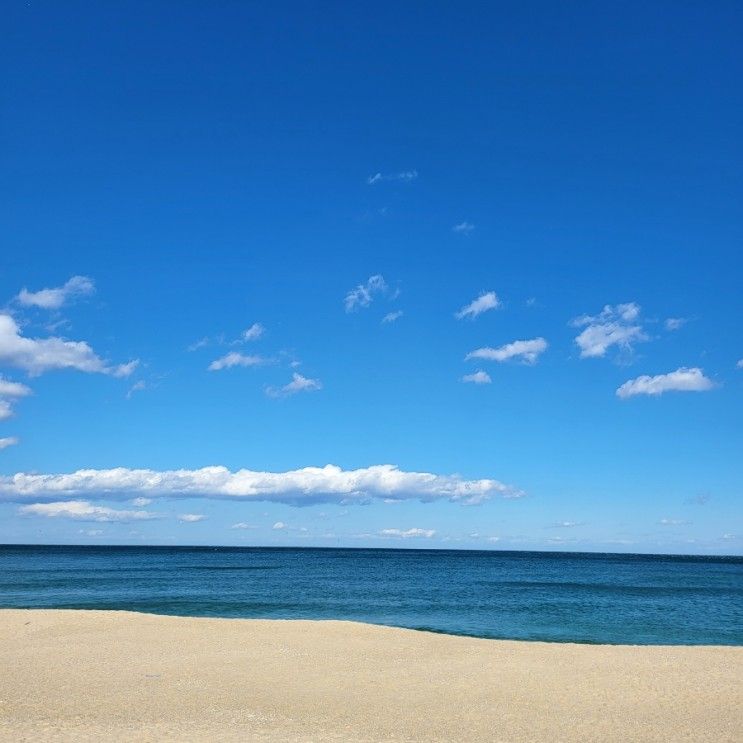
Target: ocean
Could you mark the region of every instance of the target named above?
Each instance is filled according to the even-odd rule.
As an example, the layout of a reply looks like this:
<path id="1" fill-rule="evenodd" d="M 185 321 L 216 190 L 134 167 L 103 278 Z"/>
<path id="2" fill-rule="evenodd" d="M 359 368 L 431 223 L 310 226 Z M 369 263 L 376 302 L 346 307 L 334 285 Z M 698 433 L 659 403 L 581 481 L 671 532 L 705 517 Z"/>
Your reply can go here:
<path id="1" fill-rule="evenodd" d="M 743 558 L 609 554 L 434 550 L 178 547 L 0 546 L 0 607 L 128 610 L 170 615 L 294 619 L 344 619 L 477 637 L 564 642 L 642 644 L 712 644 L 743 645 Z"/>

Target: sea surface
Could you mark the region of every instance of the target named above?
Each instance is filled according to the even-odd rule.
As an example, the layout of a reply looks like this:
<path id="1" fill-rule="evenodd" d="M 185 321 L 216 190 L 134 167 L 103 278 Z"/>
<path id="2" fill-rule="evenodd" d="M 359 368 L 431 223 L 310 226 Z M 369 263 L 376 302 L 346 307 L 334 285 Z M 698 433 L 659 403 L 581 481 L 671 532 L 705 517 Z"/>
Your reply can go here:
<path id="1" fill-rule="evenodd" d="M 0 546 L 0 607 L 37 608 L 120 609 L 173 615 L 264 618 L 345 619 L 477 637 L 588 643 L 743 645 L 743 558 L 564 553 L 418 550 L 185 547 Z"/>

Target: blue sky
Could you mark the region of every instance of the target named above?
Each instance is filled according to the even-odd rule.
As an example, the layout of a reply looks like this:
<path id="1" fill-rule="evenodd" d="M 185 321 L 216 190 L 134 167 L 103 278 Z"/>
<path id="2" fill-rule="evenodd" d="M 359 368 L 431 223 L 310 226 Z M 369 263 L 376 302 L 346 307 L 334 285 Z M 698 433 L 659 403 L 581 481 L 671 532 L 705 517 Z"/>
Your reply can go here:
<path id="1" fill-rule="evenodd" d="M 2 105 L 3 243 L 0 260 L 0 537 L 2 542 L 304 545 L 743 553 L 743 364 L 741 79 L 740 6 L 734 3 L 697 4 L 407 3 L 234 3 L 64 4 L 32 1 L 8 3 L 2 55 L 7 84 Z"/>

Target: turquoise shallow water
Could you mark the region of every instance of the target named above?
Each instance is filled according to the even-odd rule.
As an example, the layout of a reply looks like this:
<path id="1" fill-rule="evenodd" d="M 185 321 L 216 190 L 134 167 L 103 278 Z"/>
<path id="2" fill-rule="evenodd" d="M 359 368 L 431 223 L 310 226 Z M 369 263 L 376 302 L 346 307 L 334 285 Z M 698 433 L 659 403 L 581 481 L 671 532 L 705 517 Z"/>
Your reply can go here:
<path id="1" fill-rule="evenodd" d="M 458 634 L 495 638 L 626 644 L 743 644 L 743 558 L 564 553 L 258 548 L 0 546 L 0 607 L 114 609 L 192 616 L 332 619 L 347 619 Z"/>

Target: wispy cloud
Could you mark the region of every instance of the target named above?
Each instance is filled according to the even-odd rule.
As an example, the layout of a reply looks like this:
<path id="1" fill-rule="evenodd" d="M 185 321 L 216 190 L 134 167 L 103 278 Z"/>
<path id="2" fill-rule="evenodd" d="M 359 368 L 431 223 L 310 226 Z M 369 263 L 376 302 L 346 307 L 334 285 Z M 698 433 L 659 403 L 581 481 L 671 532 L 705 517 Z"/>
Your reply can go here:
<path id="1" fill-rule="evenodd" d="M 126 399 L 131 399 L 136 392 L 143 391 L 147 389 L 147 384 L 144 380 L 139 380 L 132 385 L 129 389 L 126 394 Z"/>
<path id="2" fill-rule="evenodd" d="M 239 522 L 230 526 L 230 529 L 245 530 L 255 529 L 258 527 L 245 522 Z"/>
<path id="3" fill-rule="evenodd" d="M 375 296 L 386 294 L 388 291 L 388 286 L 383 276 L 378 274 L 372 276 L 365 282 L 358 285 L 347 293 L 344 302 L 345 311 L 348 313 L 355 311 L 360 308 L 367 307 L 371 304 Z"/>
<path id="4" fill-rule="evenodd" d="M 273 523 L 272 529 L 275 530 L 283 530 L 287 528 L 285 523 L 280 521 Z"/>
<path id="5" fill-rule="evenodd" d="M 475 230 L 475 225 L 466 220 L 453 226 L 452 231 L 459 234 L 467 235 Z"/>
<path id="6" fill-rule="evenodd" d="M 682 367 L 670 373 L 653 376 L 643 375 L 622 384 L 616 391 L 616 395 L 623 399 L 638 395 L 658 396 L 670 391 L 691 391 L 698 392 L 711 390 L 715 386 L 712 380 L 705 376 L 702 369 Z"/>
<path id="7" fill-rule="evenodd" d="M 477 359 L 495 361 L 500 363 L 514 359 L 518 360 L 528 365 L 534 365 L 539 357 L 548 347 L 547 341 L 542 337 L 529 340 L 518 340 L 496 348 L 486 347 L 477 349 L 466 356 L 465 360 Z"/>
<path id="8" fill-rule="evenodd" d="M 379 532 L 380 536 L 406 539 L 409 538 L 431 538 L 435 536 L 436 530 L 430 529 L 412 528 L 405 530 L 395 528 L 381 529 Z"/>
<path id="9" fill-rule="evenodd" d="M 264 357 L 257 355 L 248 355 L 238 352 L 230 352 L 210 363 L 208 367 L 208 371 L 218 371 L 235 367 L 254 367 L 268 362 Z"/>
<path id="10" fill-rule="evenodd" d="M 13 446 L 17 445 L 19 442 L 19 438 L 12 436 L 10 437 L 4 437 L 0 438 L 0 450 Z M 2 417 L 0 414 L 0 418 Z"/>
<path id="11" fill-rule="evenodd" d="M 402 310 L 396 310 L 398 311 L 389 312 L 383 317 L 381 322 L 384 324 L 393 323 L 397 321 L 404 314 Z"/>
<path id="12" fill-rule="evenodd" d="M 666 330 L 670 331 L 674 331 L 678 330 L 686 324 L 688 320 L 685 318 L 667 318 L 664 322 L 664 326 Z"/>
<path id="13" fill-rule="evenodd" d="M 45 288 L 33 293 L 24 287 L 15 299 L 23 306 L 33 306 L 45 309 L 58 309 L 73 299 L 94 293 L 95 289 L 94 283 L 90 278 L 83 276 L 73 276 L 63 286 L 52 288 Z"/>
<path id="14" fill-rule="evenodd" d="M 215 466 L 194 470 L 156 470 L 120 468 L 105 470 L 86 469 L 67 474 L 42 474 L 20 473 L 9 476 L 0 476 L 0 500 L 11 501 L 87 498 L 178 497 L 196 497 L 279 502 L 295 505 L 323 502 L 364 503 L 374 500 L 447 500 L 468 504 L 480 503 L 496 497 L 518 498 L 524 495 L 522 491 L 493 479 L 467 480 L 458 475 L 441 475 L 425 472 L 403 471 L 393 465 L 384 464 L 353 470 L 344 470 L 334 465 L 311 467 L 285 472 L 264 472 L 243 469 L 233 472 L 224 467 Z M 86 511 L 90 504 L 86 501 L 70 500 L 78 510 Z M 56 509 L 65 504 L 55 503 Z"/>
<path id="15" fill-rule="evenodd" d="M 321 380 L 308 378 L 296 372 L 292 376 L 292 381 L 285 385 L 277 388 L 270 386 L 266 388 L 266 394 L 271 397 L 284 397 L 293 395 L 300 392 L 309 391 L 316 391 L 322 389 Z"/>
<path id="16" fill-rule="evenodd" d="M 105 522 L 125 522 L 143 520 L 149 520 L 161 518 L 162 514 L 145 511 L 120 510 L 102 506 L 97 506 L 86 500 L 70 500 L 66 501 L 33 504 L 21 506 L 18 510 L 20 514 L 30 516 L 38 516 L 50 518 L 62 518 L 82 521 Z"/>
<path id="17" fill-rule="evenodd" d="M 68 341 L 58 337 L 39 339 L 28 338 L 23 336 L 18 325 L 10 315 L 0 313 L 0 363 L 25 370 L 32 376 L 37 376 L 51 370 L 72 369 L 88 373 L 100 373 L 118 377 L 125 377 L 131 374 L 138 365 L 138 361 L 131 361 L 125 364 L 111 365 L 100 358 L 85 341 Z"/>
<path id="18" fill-rule="evenodd" d="M 488 373 L 482 370 L 479 370 L 471 374 L 465 375 L 462 378 L 462 382 L 466 383 L 481 384 L 490 384 L 492 380 Z"/>
<path id="19" fill-rule="evenodd" d="M 559 521 L 551 525 L 556 528 L 572 528 L 583 525 L 582 522 L 572 521 L 567 520 L 563 521 Z"/>
<path id="20" fill-rule="evenodd" d="M 194 523 L 202 521 L 207 518 L 205 514 L 184 513 L 177 516 L 178 521 L 186 523 Z"/>
<path id="21" fill-rule="evenodd" d="M 741 359 L 737 361 L 736 366 L 737 369 L 743 369 L 743 358 L 741 358 Z"/>
<path id="22" fill-rule="evenodd" d="M 418 172 L 415 170 L 407 170 L 390 174 L 383 174 L 380 172 L 375 173 L 367 178 L 367 185 L 373 185 L 387 181 L 395 181 L 410 182 L 418 178 Z"/>
<path id="23" fill-rule="evenodd" d="M 242 333 L 242 339 L 246 341 L 254 341 L 258 339 L 264 335 L 265 331 L 265 327 L 259 322 L 255 322 L 248 328 Z"/>
<path id="24" fill-rule="evenodd" d="M 658 524 L 664 526 L 675 526 L 688 525 L 690 522 L 679 519 L 673 518 L 663 518 L 659 520 Z"/>
<path id="25" fill-rule="evenodd" d="M 575 327 L 584 327 L 583 331 L 576 337 L 575 341 L 579 348 L 581 358 L 598 357 L 603 357 L 612 346 L 616 346 L 621 349 L 628 352 L 632 350 L 635 343 L 648 340 L 639 320 L 641 309 L 635 302 L 615 305 L 606 305 L 600 313 L 594 316 L 586 315 L 574 319 L 570 323 Z"/>
<path id="26" fill-rule="evenodd" d="M 455 313 L 456 319 L 473 319 L 487 311 L 501 307 L 501 303 L 495 292 L 491 291 L 482 294 L 474 300 Z"/>

